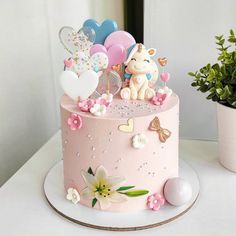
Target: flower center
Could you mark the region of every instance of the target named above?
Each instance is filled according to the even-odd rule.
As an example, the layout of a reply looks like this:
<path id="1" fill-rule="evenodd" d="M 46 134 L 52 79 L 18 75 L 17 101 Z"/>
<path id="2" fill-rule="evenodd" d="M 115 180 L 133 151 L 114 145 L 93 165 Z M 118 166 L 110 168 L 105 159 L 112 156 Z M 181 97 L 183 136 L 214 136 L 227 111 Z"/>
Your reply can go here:
<path id="1" fill-rule="evenodd" d="M 110 195 L 111 189 L 107 186 L 104 184 L 100 184 L 97 186 L 96 187 L 95 193 L 96 192 L 100 193 L 98 194 L 104 197 L 106 197 Z"/>
<path id="2" fill-rule="evenodd" d="M 75 200 L 77 197 L 78 196 L 74 193 L 73 192 L 72 196 Z"/>
<path id="3" fill-rule="evenodd" d="M 79 122 L 76 120 L 74 120 L 73 123 L 76 124 Z"/>

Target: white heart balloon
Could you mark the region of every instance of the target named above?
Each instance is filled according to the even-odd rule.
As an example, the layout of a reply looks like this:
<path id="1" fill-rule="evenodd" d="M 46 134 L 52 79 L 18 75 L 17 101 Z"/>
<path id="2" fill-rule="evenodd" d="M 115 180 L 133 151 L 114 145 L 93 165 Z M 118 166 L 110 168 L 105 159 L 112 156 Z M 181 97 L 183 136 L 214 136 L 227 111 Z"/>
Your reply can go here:
<path id="1" fill-rule="evenodd" d="M 81 99 L 85 99 L 89 97 L 96 89 L 98 84 L 99 79 L 97 73 L 91 70 L 90 70 L 83 72 L 79 77 L 72 71 L 63 71 L 60 77 L 61 86 L 64 92 L 71 98 L 76 101 L 77 101 L 79 97 Z"/>

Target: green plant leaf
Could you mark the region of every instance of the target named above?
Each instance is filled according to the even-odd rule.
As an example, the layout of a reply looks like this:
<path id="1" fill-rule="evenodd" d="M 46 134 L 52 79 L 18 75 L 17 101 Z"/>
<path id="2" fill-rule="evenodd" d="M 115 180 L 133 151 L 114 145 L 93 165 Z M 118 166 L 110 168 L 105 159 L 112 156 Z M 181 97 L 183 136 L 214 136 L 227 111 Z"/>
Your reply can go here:
<path id="1" fill-rule="evenodd" d="M 147 190 L 135 190 L 131 191 L 124 192 L 121 194 L 124 194 L 130 197 L 135 197 L 145 195 L 149 193 L 149 191 Z"/>
<path id="2" fill-rule="evenodd" d="M 193 81 L 191 85 L 196 88 L 196 90 L 203 92 L 203 93 L 208 92 L 207 99 L 212 99 L 212 101 L 216 101 L 227 106 L 236 108 L 236 47 L 236 39 L 235 35 L 234 30 L 231 29 L 227 38 L 222 35 L 218 36 L 215 36 L 217 47 L 219 54 L 218 59 L 219 63 L 212 64 L 208 64 L 204 66 L 194 73 L 189 71 L 188 75 L 192 77 Z M 227 40 L 228 44 L 225 46 Z M 232 50 L 229 51 L 230 46 Z"/>
<path id="3" fill-rule="evenodd" d="M 231 103 L 232 106 L 236 108 L 236 101 L 235 101 Z"/>
<path id="4" fill-rule="evenodd" d="M 115 191 L 122 191 L 130 189 L 136 187 L 134 186 L 123 186 L 119 188 Z"/>
<path id="5" fill-rule="evenodd" d="M 215 93 L 212 93 L 208 95 L 207 98 L 208 100 L 212 99 L 215 95 Z"/>
<path id="6" fill-rule="evenodd" d="M 196 73 L 191 72 L 188 73 L 189 76 L 193 76 L 194 78 L 195 74 Z"/>
<path id="7" fill-rule="evenodd" d="M 220 88 L 216 88 L 217 95 L 218 93 L 220 95 L 223 91 L 224 90 Z"/>
<path id="8" fill-rule="evenodd" d="M 235 43 L 236 43 L 236 38 L 230 38 L 229 37 L 228 42 Z"/>
<path id="9" fill-rule="evenodd" d="M 96 199 L 98 198 L 93 198 L 92 203 L 92 207 L 94 207 L 98 200 Z"/>
<path id="10" fill-rule="evenodd" d="M 234 32 L 231 28 L 230 30 L 230 35 L 233 36 L 234 36 Z"/>

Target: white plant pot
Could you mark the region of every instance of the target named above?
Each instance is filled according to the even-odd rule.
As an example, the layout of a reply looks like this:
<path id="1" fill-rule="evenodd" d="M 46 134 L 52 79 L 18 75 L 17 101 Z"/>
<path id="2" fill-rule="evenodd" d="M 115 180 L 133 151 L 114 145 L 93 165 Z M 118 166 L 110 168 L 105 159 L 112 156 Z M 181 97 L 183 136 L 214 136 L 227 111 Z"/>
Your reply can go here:
<path id="1" fill-rule="evenodd" d="M 218 139 L 219 159 L 221 164 L 226 168 L 234 172 L 236 172 L 236 109 L 225 106 L 218 103 L 217 105 L 218 127 Z"/>

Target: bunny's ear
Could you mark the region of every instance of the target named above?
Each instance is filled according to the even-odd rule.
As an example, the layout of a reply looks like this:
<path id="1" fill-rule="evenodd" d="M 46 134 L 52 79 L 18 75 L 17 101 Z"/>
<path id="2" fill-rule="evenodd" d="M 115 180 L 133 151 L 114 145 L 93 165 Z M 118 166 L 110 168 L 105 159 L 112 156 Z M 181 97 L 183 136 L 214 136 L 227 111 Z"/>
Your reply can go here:
<path id="1" fill-rule="evenodd" d="M 156 49 L 152 48 L 149 48 L 147 51 L 148 53 L 151 57 L 155 55 L 156 53 Z"/>

